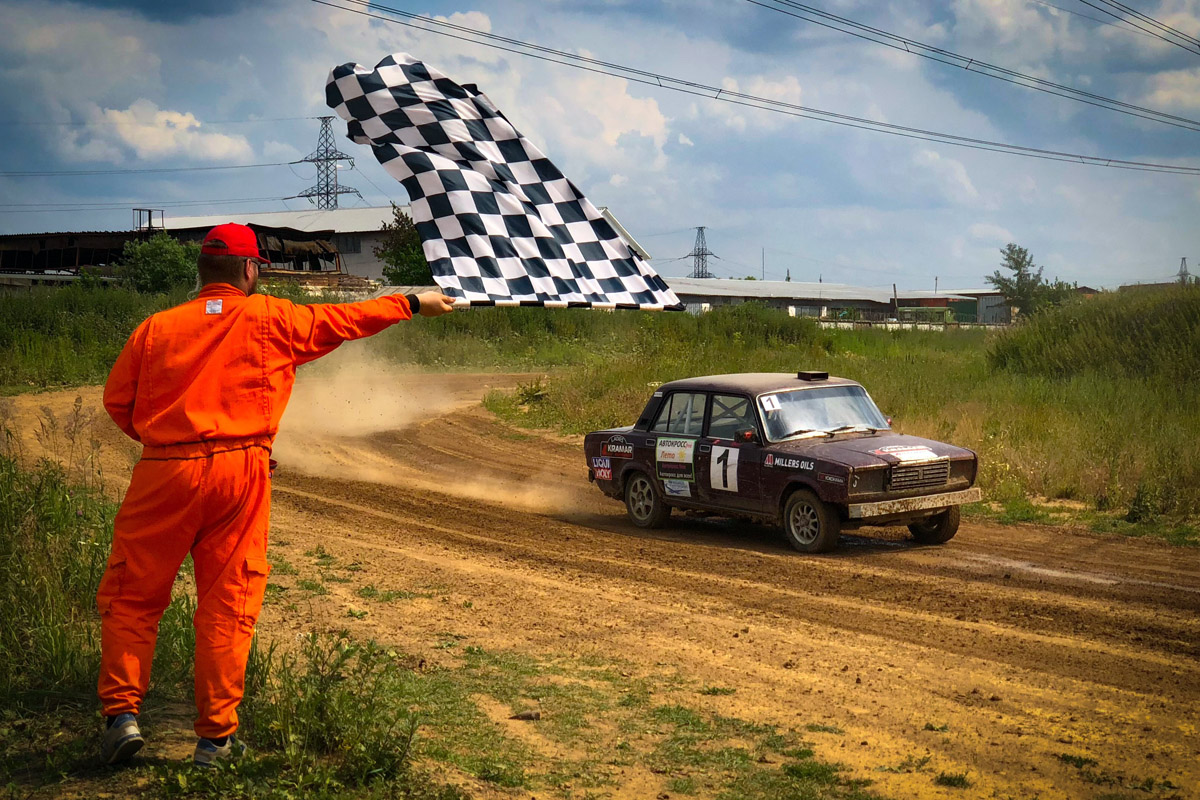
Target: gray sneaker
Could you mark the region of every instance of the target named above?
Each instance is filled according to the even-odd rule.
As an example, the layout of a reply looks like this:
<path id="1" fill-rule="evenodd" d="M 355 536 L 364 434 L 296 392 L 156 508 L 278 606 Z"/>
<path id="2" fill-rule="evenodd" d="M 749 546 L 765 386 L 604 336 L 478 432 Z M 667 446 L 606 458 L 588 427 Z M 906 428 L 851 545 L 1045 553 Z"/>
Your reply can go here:
<path id="1" fill-rule="evenodd" d="M 203 767 L 213 767 L 219 761 L 224 761 L 239 757 L 245 752 L 245 745 L 230 734 L 224 745 L 219 745 L 212 740 L 205 738 L 199 738 L 194 753 L 193 760 L 195 765 Z"/>
<path id="2" fill-rule="evenodd" d="M 116 717 L 112 725 L 107 727 L 102 736 L 101 747 L 101 759 L 103 763 L 111 765 L 127 761 L 143 747 L 144 739 L 140 731 L 137 720 L 137 716 L 131 713 L 123 713 Z"/>

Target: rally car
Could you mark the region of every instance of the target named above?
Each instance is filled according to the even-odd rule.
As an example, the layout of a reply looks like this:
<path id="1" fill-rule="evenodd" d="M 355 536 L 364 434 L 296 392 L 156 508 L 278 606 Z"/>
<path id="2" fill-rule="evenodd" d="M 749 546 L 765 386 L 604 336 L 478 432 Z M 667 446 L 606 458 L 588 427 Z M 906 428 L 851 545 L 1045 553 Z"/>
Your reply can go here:
<path id="1" fill-rule="evenodd" d="M 790 545 L 803 552 L 825 552 L 837 547 L 840 531 L 864 525 L 907 525 L 917 542 L 939 544 L 950 540 L 959 528 L 960 505 L 981 500 L 976 486 L 977 460 L 975 452 L 939 442 L 896 433 L 860 383 L 806 370 L 793 374 L 761 373 L 718 375 L 673 381 L 656 389 L 635 425 L 589 433 L 584 445 L 589 477 L 607 496 L 624 501 L 633 524 L 646 528 L 663 526 L 674 509 L 753 519 L 782 526 Z"/>

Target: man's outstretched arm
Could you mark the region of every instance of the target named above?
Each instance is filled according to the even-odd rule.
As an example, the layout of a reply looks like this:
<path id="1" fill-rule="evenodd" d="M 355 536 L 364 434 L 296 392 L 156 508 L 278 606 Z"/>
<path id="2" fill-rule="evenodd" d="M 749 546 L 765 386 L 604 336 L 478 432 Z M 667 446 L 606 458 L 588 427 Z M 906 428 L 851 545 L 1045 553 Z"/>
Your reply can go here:
<path id="1" fill-rule="evenodd" d="M 329 353 L 343 342 L 373 335 L 400 321 L 411 319 L 415 312 L 427 317 L 436 317 L 453 310 L 453 299 L 435 291 L 409 296 L 392 295 L 357 303 L 300 305 L 288 303 L 284 307 L 290 318 L 288 324 L 292 357 L 297 365 L 306 363 Z"/>

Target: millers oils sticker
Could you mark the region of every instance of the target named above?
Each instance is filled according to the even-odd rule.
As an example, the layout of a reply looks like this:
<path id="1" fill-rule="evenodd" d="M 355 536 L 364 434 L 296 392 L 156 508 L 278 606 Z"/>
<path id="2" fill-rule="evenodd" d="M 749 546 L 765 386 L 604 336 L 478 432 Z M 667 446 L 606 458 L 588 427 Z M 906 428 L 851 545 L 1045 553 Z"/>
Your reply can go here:
<path id="1" fill-rule="evenodd" d="M 628 459 L 633 457 L 634 449 L 634 445 L 623 436 L 618 435 L 611 437 L 602 443 L 601 450 L 602 455 L 606 457 Z"/>
<path id="2" fill-rule="evenodd" d="M 688 481 L 694 481 L 694 455 L 695 439 L 686 439 L 659 438 L 656 443 L 656 460 L 658 477 L 662 479 L 672 479 Z"/>
<path id="3" fill-rule="evenodd" d="M 780 457 L 768 452 L 764 459 L 764 466 L 785 469 L 795 469 L 812 470 L 814 467 L 814 462 L 809 460 L 804 460 L 787 457 Z"/>

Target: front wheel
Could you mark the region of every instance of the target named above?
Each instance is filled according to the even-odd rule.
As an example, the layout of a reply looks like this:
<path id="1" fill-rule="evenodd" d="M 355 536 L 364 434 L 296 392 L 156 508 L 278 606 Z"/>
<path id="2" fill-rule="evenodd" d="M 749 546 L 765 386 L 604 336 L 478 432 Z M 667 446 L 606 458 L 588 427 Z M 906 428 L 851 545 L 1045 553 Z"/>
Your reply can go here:
<path id="1" fill-rule="evenodd" d="M 958 506 L 953 506 L 935 515 L 923 520 L 909 524 L 908 527 L 915 541 L 922 544 L 942 544 L 953 538 L 957 532 L 960 522 L 960 510 Z"/>
<path id="2" fill-rule="evenodd" d="M 797 489 L 788 499 L 784 508 L 783 527 L 786 536 L 792 547 L 801 552 L 810 553 L 828 552 L 836 548 L 840 533 L 840 520 L 835 511 L 824 503 L 812 492 L 806 489 Z"/>
<path id="3" fill-rule="evenodd" d="M 634 472 L 626 482 L 625 493 L 625 501 L 629 518 L 636 526 L 644 528 L 657 528 L 664 524 L 670 515 L 670 507 L 665 504 L 659 496 L 650 478 L 642 472 Z"/>

